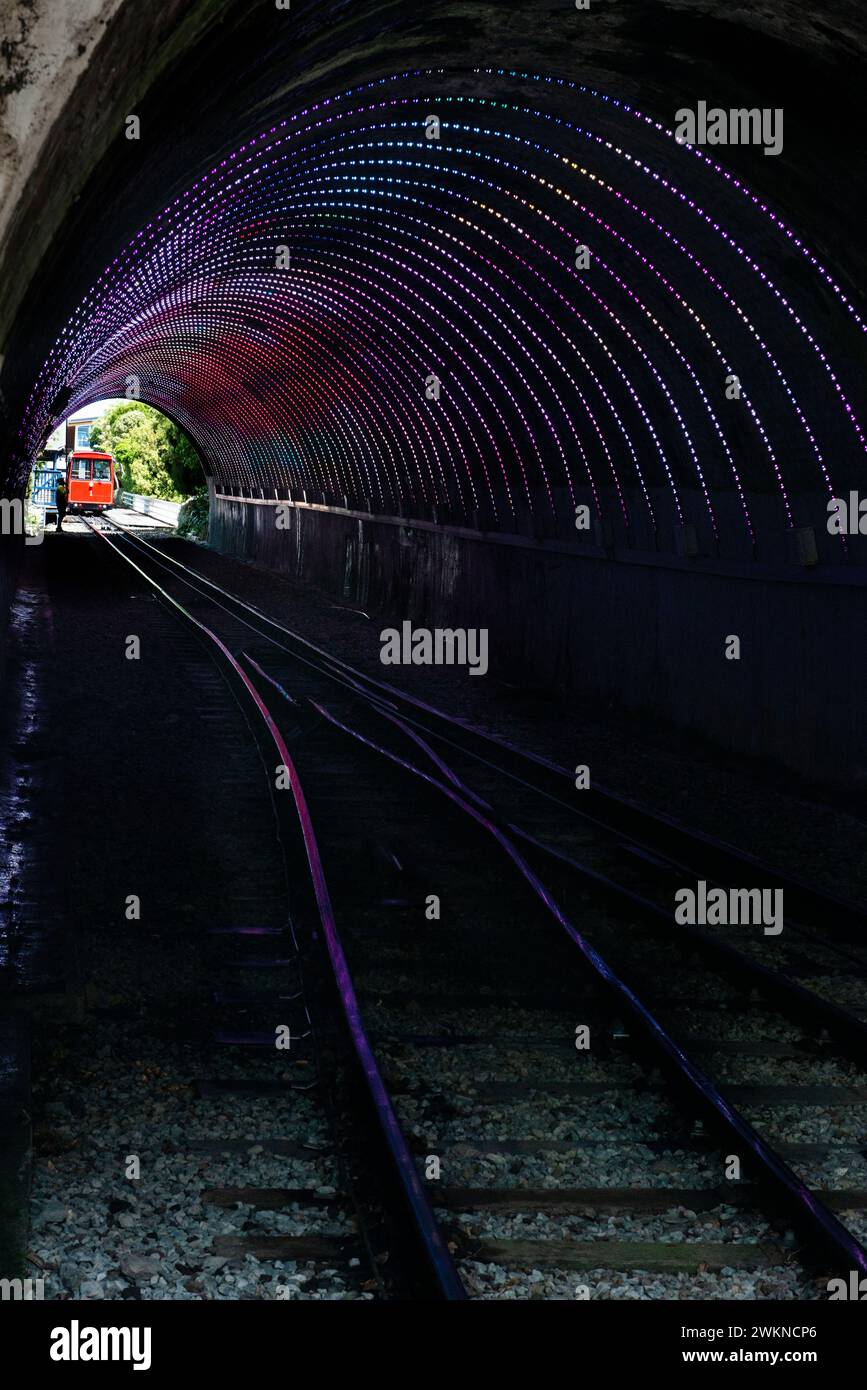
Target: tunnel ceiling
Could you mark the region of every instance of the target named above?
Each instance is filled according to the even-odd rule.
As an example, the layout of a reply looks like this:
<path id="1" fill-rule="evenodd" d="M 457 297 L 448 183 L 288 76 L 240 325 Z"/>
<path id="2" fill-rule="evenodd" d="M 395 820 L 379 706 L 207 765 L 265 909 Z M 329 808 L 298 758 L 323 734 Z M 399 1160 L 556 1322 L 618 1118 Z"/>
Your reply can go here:
<path id="1" fill-rule="evenodd" d="M 362 509 L 521 528 L 524 517 L 555 533 L 583 502 L 642 543 L 691 521 L 725 554 L 749 553 L 767 528 L 824 523 L 823 503 L 863 479 L 863 309 L 848 248 L 847 216 L 830 216 L 808 175 L 846 163 L 846 148 L 825 151 L 789 88 L 759 81 L 745 58 L 742 80 L 703 86 L 697 54 L 677 88 L 670 59 L 640 81 L 626 52 L 611 49 L 611 71 L 599 82 L 605 26 L 586 63 L 594 80 L 573 80 L 551 56 L 551 26 L 593 25 L 591 15 L 557 10 L 532 43 L 549 64 L 448 65 L 387 71 L 367 29 L 363 81 L 336 88 L 332 74 L 278 91 L 266 80 L 267 100 L 219 119 L 179 139 L 171 198 L 155 202 L 155 171 L 167 171 L 165 145 L 130 201 L 142 214 L 134 231 L 116 193 L 94 236 L 102 250 L 112 224 L 126 232 L 86 287 L 70 274 L 52 301 L 69 312 L 23 391 L 11 456 L 19 483 L 47 432 L 65 414 L 100 397 L 132 394 L 166 411 L 190 433 L 219 489 L 231 494 L 343 503 Z M 674 137 L 675 111 L 703 98 L 710 104 L 784 106 L 784 151 L 684 145 Z M 657 7 L 668 27 L 662 45 L 696 42 L 695 11 Z M 702 45 L 712 49 L 716 21 L 705 11 Z M 299 32 L 310 34 L 319 7 L 307 6 Z M 786 83 L 810 68 L 802 52 Z M 439 47 L 460 51 L 457 31 Z M 819 64 L 813 90 L 831 79 Z M 56 268 L 37 290 L 44 302 Z"/>

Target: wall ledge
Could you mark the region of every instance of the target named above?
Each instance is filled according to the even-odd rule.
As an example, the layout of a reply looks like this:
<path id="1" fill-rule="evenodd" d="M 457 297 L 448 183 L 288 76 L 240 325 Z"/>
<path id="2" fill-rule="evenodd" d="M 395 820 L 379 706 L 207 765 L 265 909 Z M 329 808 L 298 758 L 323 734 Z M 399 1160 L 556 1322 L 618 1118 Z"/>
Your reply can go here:
<path id="1" fill-rule="evenodd" d="M 250 498 L 214 491 L 214 501 L 262 507 L 290 507 L 299 512 L 322 513 L 367 523 L 401 528 L 408 532 L 423 531 L 487 544 L 523 549 L 536 554 L 558 554 L 586 561 L 604 561 L 633 566 L 693 573 L 738 580 L 815 587 L 867 588 L 867 568 L 860 566 L 818 564 L 812 567 L 769 565 L 756 561 L 747 565 L 701 556 L 685 559 L 675 555 L 616 546 L 608 550 L 591 544 L 568 544 L 561 541 L 448 525 L 422 519 L 377 514 L 325 504 L 275 498 Z"/>

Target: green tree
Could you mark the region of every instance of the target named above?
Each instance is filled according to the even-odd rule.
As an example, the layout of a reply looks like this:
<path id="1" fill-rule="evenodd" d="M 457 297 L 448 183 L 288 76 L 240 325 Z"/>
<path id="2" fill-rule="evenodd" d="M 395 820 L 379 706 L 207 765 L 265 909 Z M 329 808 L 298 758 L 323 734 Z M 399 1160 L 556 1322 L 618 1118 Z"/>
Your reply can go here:
<path id="1" fill-rule="evenodd" d="M 161 413 L 138 401 L 128 401 L 112 407 L 91 427 L 91 446 L 112 453 L 116 461 L 122 490 L 178 502 L 190 496 L 203 484 L 203 473 L 198 456 L 187 436 Z"/>
<path id="2" fill-rule="evenodd" d="M 157 420 L 158 448 L 163 466 L 171 479 L 178 494 L 187 498 L 201 488 L 204 480 L 201 462 L 192 443 L 180 428 L 165 416 L 160 415 Z"/>

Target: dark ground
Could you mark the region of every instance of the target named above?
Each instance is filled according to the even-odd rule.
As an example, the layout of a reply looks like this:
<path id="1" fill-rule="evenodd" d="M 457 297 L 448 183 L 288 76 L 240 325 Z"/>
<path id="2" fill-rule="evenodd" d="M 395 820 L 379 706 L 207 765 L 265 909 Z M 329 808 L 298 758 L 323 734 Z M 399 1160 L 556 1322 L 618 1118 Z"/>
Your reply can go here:
<path id="1" fill-rule="evenodd" d="M 172 935 L 188 941 L 190 931 L 262 921 L 268 912 L 282 925 L 284 874 L 263 770 L 241 712 L 197 640 L 160 608 L 145 584 L 97 551 L 98 539 L 73 534 L 47 535 L 44 546 L 28 550 L 14 616 L 12 658 L 5 696 L 2 894 L 2 984 L 0 1023 L 4 1036 L 32 1021 L 33 1106 L 20 1090 L 26 1084 L 27 1050 L 15 1061 L 4 1047 L 5 1092 L 34 1119 L 34 1166 L 70 1164 L 70 1182 L 91 1162 L 74 1136 L 45 1110 L 89 1077 L 98 1106 L 101 1074 L 108 1075 L 115 1034 L 103 1020 L 118 1003 L 145 1017 L 144 1036 L 158 1031 L 172 1008 Z M 17 1144 L 0 1164 L 0 1182 L 7 1182 L 21 1157 Z M 126 637 L 141 638 L 141 660 L 125 659 Z M 126 920 L 126 899 L 140 897 L 140 921 Z M 112 961 L 112 997 L 106 996 L 104 966 Z M 86 1135 L 85 1144 L 99 1138 L 99 1122 Z"/>
<path id="2" fill-rule="evenodd" d="M 70 1082 L 98 1086 L 113 1046 L 104 1013 L 120 1000 L 139 1015 L 143 1041 L 174 1009 L 170 944 L 174 933 L 185 938 L 184 970 L 196 969 L 188 936 L 212 927 L 282 921 L 283 872 L 264 772 L 241 712 L 204 650 L 145 590 L 97 538 L 69 532 L 27 552 L 17 608 L 5 716 L 11 726 L 3 785 L 7 846 L 3 886 L 5 1004 L 33 1017 L 35 1164 L 69 1165 L 73 1177 L 90 1160 L 77 1150 L 76 1134 L 51 1120 L 44 1103 L 58 1103 Z M 669 731 L 636 726 L 609 711 L 576 709 L 552 693 L 515 688 L 456 669 L 382 667 L 379 659 L 381 623 L 285 580 L 177 538 L 159 538 L 160 545 L 317 643 L 380 679 L 386 679 L 567 766 L 588 763 L 592 780 L 647 803 L 847 897 L 863 900 L 867 876 L 867 828 L 862 817 L 767 769 L 735 766 L 709 748 Z M 127 922 L 124 908 L 129 894 L 141 897 L 141 922 Z M 131 633 L 141 638 L 142 659 L 128 662 L 124 646 Z M 109 959 L 118 996 L 106 998 L 103 984 Z M 166 951 L 166 970 L 152 970 L 154 952 Z"/>

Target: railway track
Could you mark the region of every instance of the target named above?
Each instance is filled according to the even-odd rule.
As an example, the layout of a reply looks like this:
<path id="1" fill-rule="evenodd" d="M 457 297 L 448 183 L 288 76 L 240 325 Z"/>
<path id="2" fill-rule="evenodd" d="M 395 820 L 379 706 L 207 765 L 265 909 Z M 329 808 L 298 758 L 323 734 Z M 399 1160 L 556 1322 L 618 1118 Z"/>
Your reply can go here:
<path id="1" fill-rule="evenodd" d="M 812 1103 L 833 1112 L 867 1101 L 863 1021 L 852 1009 L 802 983 L 806 972 L 850 982 L 864 969 L 862 916 L 852 904 L 832 902 L 805 884 L 786 879 L 785 941 L 794 940 L 794 966 L 770 965 L 753 943 L 673 924 L 671 889 L 694 876 L 712 883 L 781 887 L 779 878 L 752 859 L 598 789 L 567 798 L 569 773 L 467 727 L 332 658 L 156 547 L 110 523 L 102 538 L 211 644 L 254 709 L 286 779 L 295 813 L 287 832 L 293 869 L 306 864 L 307 892 L 296 911 L 309 930 L 312 957 L 324 942 L 337 1006 L 356 1061 L 354 1085 L 366 1077 L 367 1112 L 386 1147 L 391 1189 L 378 1199 L 401 1213 L 389 1236 L 412 1289 L 441 1297 L 480 1296 L 521 1286 L 520 1270 L 552 1269 L 560 1290 L 603 1271 L 642 1268 L 665 1277 L 720 1269 L 786 1271 L 838 1271 L 867 1269 L 863 1245 L 836 1213 L 857 1217 L 867 1204 L 862 1178 L 837 1190 L 821 1153 L 778 1137 L 773 1117 Z M 246 1046 L 273 1047 L 275 998 L 268 994 L 239 1001 Z M 641 1239 L 650 1213 L 680 1219 L 688 1240 Z M 705 1229 L 732 1229 L 732 1212 L 745 1223 L 743 1240 L 701 1241 Z M 633 1241 L 600 1239 L 611 1220 L 625 1222 Z M 805 1063 L 821 1068 L 822 1081 L 806 1088 L 795 1080 Z M 288 1200 L 284 1193 L 245 1193 L 253 1207 Z M 818 935 L 817 922 L 835 913 L 833 940 Z M 694 1182 L 673 1187 L 671 1170 L 693 1172 Z M 506 1110 L 519 1138 L 500 1135 Z"/>
<path id="2" fill-rule="evenodd" d="M 385 1199 L 375 1199 L 380 1214 L 385 1213 L 387 1249 L 367 1247 L 375 1275 L 377 1259 L 391 1258 L 392 1269 L 382 1283 L 393 1295 L 463 1299 L 464 1291 L 412 1160 L 368 1040 L 330 902 L 330 897 L 304 792 L 276 720 L 249 677 L 218 634 L 167 593 L 130 556 L 123 556 L 175 613 L 184 617 L 217 655 L 260 718 L 272 754 L 291 788 L 301 842 L 296 846 L 307 867 L 316 914 L 347 1047 L 329 1046 L 326 1022 L 315 1057 L 319 1067 L 326 1055 L 334 1066 L 347 1066 L 347 1051 L 357 1090 L 365 1094 L 358 1123 L 369 1132 L 369 1142 L 376 1153 L 375 1176 L 369 1171 L 351 1191 L 362 1234 L 371 1235 L 356 1197 L 365 1183 L 375 1187 L 387 1178 Z M 217 1003 L 232 1012 L 218 1038 L 242 1047 L 275 1049 L 278 1044 L 292 1046 L 292 1013 L 297 1016 L 299 1000 L 308 1036 L 313 1030 L 304 977 L 304 953 L 292 921 L 289 928 L 289 955 L 257 963 L 264 969 L 291 967 L 296 973 L 293 992 L 282 996 L 269 989 L 266 996 L 271 1022 L 267 1035 L 244 1032 L 244 1021 L 261 998 L 253 991 L 218 996 Z M 283 1258 L 316 1253 L 317 1241 L 291 1242 L 276 1237 L 222 1242 L 214 1252 L 242 1258 L 247 1253 Z M 343 1143 L 328 1105 L 336 1151 L 340 1153 Z M 277 1140 L 275 1152 L 293 1156 L 295 1146 Z M 264 1193 L 247 1194 L 245 1205 L 260 1206 Z M 238 1194 L 213 1193 L 213 1200 L 227 1201 Z M 307 903 L 295 902 L 297 918 L 303 917 Z M 264 935 L 284 939 L 285 933 L 278 928 Z M 291 1202 L 298 1194 L 281 1193 L 280 1201 Z M 335 1253 L 333 1245 L 323 1250 L 325 1261 Z M 240 930 L 239 936 L 257 936 L 256 930 Z M 93 532 L 104 535 L 100 528 L 88 523 Z"/>

